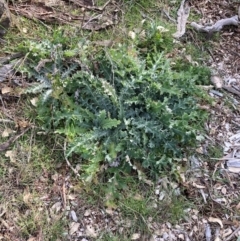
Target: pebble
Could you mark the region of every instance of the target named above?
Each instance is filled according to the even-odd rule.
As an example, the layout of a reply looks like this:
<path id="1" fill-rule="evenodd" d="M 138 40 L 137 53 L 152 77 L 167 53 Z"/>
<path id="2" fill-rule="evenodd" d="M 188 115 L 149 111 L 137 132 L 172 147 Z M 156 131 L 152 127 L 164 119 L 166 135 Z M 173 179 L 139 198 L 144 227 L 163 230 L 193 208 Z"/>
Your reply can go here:
<path id="1" fill-rule="evenodd" d="M 71 210 L 70 214 L 71 212 L 71 216 L 73 220 L 73 221 L 77 222 L 78 220 L 77 216 L 74 210 Z"/>

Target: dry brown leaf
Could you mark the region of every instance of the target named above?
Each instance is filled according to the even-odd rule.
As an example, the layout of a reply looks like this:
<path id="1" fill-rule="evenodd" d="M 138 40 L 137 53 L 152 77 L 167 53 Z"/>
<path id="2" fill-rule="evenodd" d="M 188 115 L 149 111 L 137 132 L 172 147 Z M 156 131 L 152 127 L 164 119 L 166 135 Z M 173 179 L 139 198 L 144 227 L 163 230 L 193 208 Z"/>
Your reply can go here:
<path id="1" fill-rule="evenodd" d="M 10 87 L 6 86 L 7 87 L 3 87 L 1 90 L 2 94 L 4 94 L 12 92 L 14 90 Z"/>
<path id="2" fill-rule="evenodd" d="M 31 237 L 26 241 L 36 241 L 39 240 L 35 237 Z"/>
<path id="3" fill-rule="evenodd" d="M 198 228 L 195 224 L 193 227 L 193 230 L 195 233 L 198 232 L 199 229 Z"/>
<path id="4" fill-rule="evenodd" d="M 98 236 L 96 231 L 92 225 L 87 225 L 86 228 L 86 235 L 90 237 L 95 238 Z"/>
<path id="5" fill-rule="evenodd" d="M 224 229 L 223 232 L 222 237 L 225 238 L 232 234 L 232 232 L 233 232 L 231 228 L 226 228 L 228 229 Z"/>
<path id="6" fill-rule="evenodd" d="M 62 204 L 61 202 L 56 202 L 56 203 L 52 205 L 51 210 L 52 211 L 56 213 L 57 213 L 61 210 Z"/>
<path id="7" fill-rule="evenodd" d="M 215 87 L 216 88 L 218 89 L 223 87 L 223 80 L 220 76 L 216 75 L 212 75 L 211 77 L 211 81 L 212 83 Z"/>
<path id="8" fill-rule="evenodd" d="M 208 221 L 210 222 L 217 223 L 219 224 L 221 228 L 223 228 L 223 224 L 221 220 L 218 218 L 209 217 Z"/>
<path id="9" fill-rule="evenodd" d="M 133 198 L 134 200 L 138 200 L 139 201 L 143 200 L 143 199 L 142 195 L 138 194 L 135 194 Z"/>
<path id="10" fill-rule="evenodd" d="M 52 180 L 56 182 L 58 179 L 59 178 L 59 174 L 57 173 L 56 173 L 51 176 Z"/>
<path id="11" fill-rule="evenodd" d="M 70 227 L 69 234 L 72 235 L 79 229 L 80 225 L 80 223 L 72 222 L 71 224 L 70 222 Z"/>
<path id="12" fill-rule="evenodd" d="M 135 233 L 131 236 L 131 240 L 136 240 L 140 239 L 141 235 L 139 233 Z"/>
<path id="13" fill-rule="evenodd" d="M 19 127 L 21 128 L 19 129 L 25 129 L 25 128 L 30 126 L 30 123 L 28 121 L 24 120 L 18 120 L 16 126 Z"/>
<path id="14" fill-rule="evenodd" d="M 133 31 L 129 31 L 128 35 L 133 41 L 136 37 L 136 33 Z"/>
<path id="15" fill-rule="evenodd" d="M 10 158 L 10 161 L 14 163 L 16 162 L 16 156 L 17 158 L 16 151 L 10 150 L 8 151 L 6 151 L 5 156 Z"/>
<path id="16" fill-rule="evenodd" d="M 236 206 L 235 208 L 238 210 L 240 209 L 240 201 Z"/>
<path id="17" fill-rule="evenodd" d="M 2 132 L 2 137 L 10 137 L 8 136 L 14 132 L 15 131 L 11 130 L 13 129 L 7 128 Z"/>
<path id="18" fill-rule="evenodd" d="M 198 189 L 202 189 L 207 188 L 205 186 L 194 183 L 192 183 L 192 186 L 198 188 Z"/>
<path id="19" fill-rule="evenodd" d="M 37 105 L 38 99 L 39 98 L 35 97 L 34 98 L 30 100 L 31 104 L 36 107 Z"/>
<path id="20" fill-rule="evenodd" d="M 196 153 L 197 152 L 201 154 L 204 154 L 203 148 L 201 147 L 200 147 L 196 149 Z"/>
<path id="21" fill-rule="evenodd" d="M 169 32 L 169 30 L 162 26 L 157 26 L 157 29 L 160 33 Z"/>
<path id="22" fill-rule="evenodd" d="M 93 43 L 96 45 L 106 47 L 111 47 L 113 45 L 113 41 L 111 40 L 103 40 L 101 41 L 94 41 Z"/>
<path id="23" fill-rule="evenodd" d="M 105 212 L 110 215 L 113 215 L 114 213 L 113 209 L 109 208 L 105 209 Z"/>
<path id="24" fill-rule="evenodd" d="M 184 173 L 179 173 L 180 177 L 182 182 L 185 183 L 186 181 L 186 179 Z"/>
<path id="25" fill-rule="evenodd" d="M 144 178 L 142 179 L 144 183 L 150 186 L 153 186 L 153 182 L 150 180 Z"/>
<path id="26" fill-rule="evenodd" d="M 193 215 L 191 216 L 193 220 L 198 220 L 198 216 L 197 215 Z"/>
<path id="27" fill-rule="evenodd" d="M 76 196 L 71 194 L 69 194 L 68 196 L 67 194 L 67 199 L 70 200 L 75 200 L 76 198 Z"/>
<path id="28" fill-rule="evenodd" d="M 191 63 L 192 63 L 192 56 L 190 55 L 185 55 L 186 59 Z"/>
<path id="29" fill-rule="evenodd" d="M 28 189 L 25 189 L 23 193 L 23 200 L 25 204 L 29 204 L 30 202 L 31 199 L 32 201 L 32 195 L 29 191 Z"/>
<path id="30" fill-rule="evenodd" d="M 85 217 L 87 217 L 91 215 L 91 210 L 87 209 L 84 214 Z"/>

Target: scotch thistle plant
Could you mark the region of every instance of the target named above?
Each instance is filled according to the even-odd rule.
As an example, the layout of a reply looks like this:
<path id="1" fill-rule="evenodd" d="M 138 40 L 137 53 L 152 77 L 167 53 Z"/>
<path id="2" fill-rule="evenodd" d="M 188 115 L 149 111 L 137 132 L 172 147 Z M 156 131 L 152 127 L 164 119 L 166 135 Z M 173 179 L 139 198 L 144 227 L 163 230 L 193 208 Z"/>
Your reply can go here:
<path id="1" fill-rule="evenodd" d="M 142 54 L 140 42 L 128 46 L 122 45 L 98 52 L 92 60 L 88 54 L 91 50 L 89 43 L 83 42 L 70 49 L 66 46 L 48 42 L 50 46 L 41 46 L 41 51 L 34 51 L 28 47 L 30 42 L 23 49 L 28 55 L 28 62 L 36 63 L 24 70 L 37 79 L 47 84 L 46 89 L 38 106 L 38 120 L 43 127 L 51 131 L 64 135 L 68 143 L 67 156 L 78 154 L 81 168 L 81 177 L 88 181 L 92 181 L 100 171 L 102 165 L 107 166 L 106 171 L 114 175 L 120 172 L 132 172 L 135 167 L 139 167 L 152 177 L 158 177 L 160 173 L 174 170 L 177 160 L 183 156 L 188 150 L 196 144 L 196 134 L 202 127 L 203 121 L 206 115 L 196 105 L 202 94 L 196 83 L 201 76 L 185 69 L 184 71 L 172 67 L 169 60 L 164 57 L 164 53 L 152 48 L 152 52 Z M 50 59 L 37 72 L 36 68 L 42 59 L 42 52 L 45 59 Z M 157 32 L 157 41 L 161 38 Z M 150 41 L 154 41 L 153 34 Z"/>

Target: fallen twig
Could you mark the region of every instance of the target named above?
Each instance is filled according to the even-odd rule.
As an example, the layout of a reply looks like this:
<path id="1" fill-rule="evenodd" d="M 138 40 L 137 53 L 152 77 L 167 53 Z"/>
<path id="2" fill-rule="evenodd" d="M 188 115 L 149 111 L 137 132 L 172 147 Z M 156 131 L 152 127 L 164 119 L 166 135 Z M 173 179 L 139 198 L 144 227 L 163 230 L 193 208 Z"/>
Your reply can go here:
<path id="1" fill-rule="evenodd" d="M 237 95 L 240 97 L 240 91 L 237 90 L 231 87 L 224 85 L 226 86 L 221 87 L 226 90 L 227 90 L 227 91 Z"/>
<path id="2" fill-rule="evenodd" d="M 65 200 L 67 200 L 66 197 L 66 190 L 65 181 L 62 186 L 62 197 L 64 210 L 66 210 L 67 201 Z"/>
<path id="3" fill-rule="evenodd" d="M 227 241 L 228 241 L 232 239 L 235 234 L 239 231 L 240 231 L 240 225 L 229 237 L 224 240 Z"/>
<path id="4" fill-rule="evenodd" d="M 10 138 L 9 140 L 1 144 L 0 145 L 0 152 L 3 151 L 4 151 L 9 148 L 10 145 L 14 142 L 20 137 L 28 131 L 31 127 L 28 127 L 19 134 Z"/>
<path id="5" fill-rule="evenodd" d="M 222 158 L 211 158 L 209 159 L 222 161 L 227 160 L 240 160 L 240 159 L 232 157 L 224 157 Z"/>
<path id="6" fill-rule="evenodd" d="M 167 11 L 163 9 L 163 12 L 169 20 L 175 23 L 178 22 L 176 20 L 171 17 Z"/>
<path id="7" fill-rule="evenodd" d="M 5 119 L 0 119 L 0 122 L 3 123 L 10 123 L 15 124 L 15 122 L 11 120 Z"/>
<path id="8" fill-rule="evenodd" d="M 16 53 L 14 54 L 13 54 L 9 56 L 5 57 L 1 57 L 0 60 L 0 65 L 6 64 L 13 60 L 13 59 L 20 58 L 24 56 L 23 53 Z"/>
<path id="9" fill-rule="evenodd" d="M 76 173 L 77 177 L 81 177 L 80 176 L 76 169 L 73 168 L 66 155 L 66 140 L 64 143 L 64 157 L 67 164 L 74 173 L 75 175 Z"/>
<path id="10" fill-rule="evenodd" d="M 81 3 L 76 1 L 77 0 L 70 0 L 70 1 L 79 6 L 90 10 L 103 11 L 106 7 L 112 0 L 107 1 L 104 5 L 100 7 L 94 6 L 85 5 Z"/>

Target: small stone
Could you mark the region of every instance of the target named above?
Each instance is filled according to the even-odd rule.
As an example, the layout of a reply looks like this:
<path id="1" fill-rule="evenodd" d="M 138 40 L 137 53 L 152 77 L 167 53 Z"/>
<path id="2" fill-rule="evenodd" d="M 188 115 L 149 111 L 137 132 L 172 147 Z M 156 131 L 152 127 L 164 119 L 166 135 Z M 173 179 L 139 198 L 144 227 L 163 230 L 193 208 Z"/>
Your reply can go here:
<path id="1" fill-rule="evenodd" d="M 168 229 L 171 229 L 172 225 L 170 224 L 172 223 L 166 222 L 166 227 L 167 225 Z"/>
<path id="2" fill-rule="evenodd" d="M 156 195 L 159 195 L 160 191 L 159 189 L 156 189 L 155 192 Z"/>
<path id="3" fill-rule="evenodd" d="M 163 236 L 163 239 L 167 240 L 169 236 L 168 233 L 164 232 L 166 233 L 163 233 L 162 238 Z"/>
<path id="4" fill-rule="evenodd" d="M 77 222 L 78 220 L 77 216 L 74 210 L 71 210 L 70 214 L 71 212 L 71 216 L 73 220 L 73 221 Z"/>
<path id="5" fill-rule="evenodd" d="M 179 234 L 178 237 L 180 240 L 185 240 L 184 235 L 183 234 Z"/>

